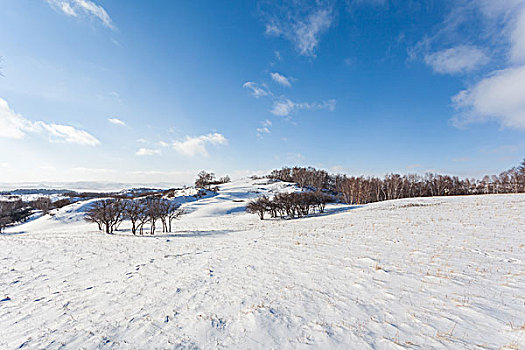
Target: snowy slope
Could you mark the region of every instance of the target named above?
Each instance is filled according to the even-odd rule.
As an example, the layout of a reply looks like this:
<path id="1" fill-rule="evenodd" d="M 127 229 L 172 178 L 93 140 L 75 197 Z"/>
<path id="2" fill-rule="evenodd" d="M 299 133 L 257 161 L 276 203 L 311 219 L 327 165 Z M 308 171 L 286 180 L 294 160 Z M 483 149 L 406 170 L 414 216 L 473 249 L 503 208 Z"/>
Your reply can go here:
<path id="1" fill-rule="evenodd" d="M 284 349 L 298 348 L 383 349 L 409 348 L 420 349 L 476 348 L 483 349 L 525 349 L 525 195 L 498 195 L 397 200 L 356 207 L 331 204 L 327 215 L 293 220 L 261 220 L 242 211 L 247 199 L 262 193 L 296 190 L 284 183 L 261 184 L 262 180 L 246 180 L 223 185 L 218 195 L 183 204 L 188 213 L 177 224 L 176 233 L 134 237 L 125 230 L 112 236 L 98 232 L 94 226 L 84 223 L 81 214 L 89 203 L 76 203 L 61 209 L 54 217 L 44 217 L 11 229 L 0 237 L 0 348 L 93 349 L 195 348 Z"/>

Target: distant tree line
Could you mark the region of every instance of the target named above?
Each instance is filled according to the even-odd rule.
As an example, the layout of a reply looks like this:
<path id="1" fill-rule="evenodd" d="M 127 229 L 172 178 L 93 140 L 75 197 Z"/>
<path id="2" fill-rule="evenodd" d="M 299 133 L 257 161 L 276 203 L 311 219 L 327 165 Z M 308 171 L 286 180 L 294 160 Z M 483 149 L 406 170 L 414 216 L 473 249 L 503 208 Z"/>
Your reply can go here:
<path id="1" fill-rule="evenodd" d="M 279 217 L 285 217 L 293 218 L 306 216 L 316 211 L 319 213 L 324 213 L 326 204 L 334 201 L 334 197 L 317 190 L 316 192 L 305 192 L 279 193 L 271 199 L 266 196 L 261 196 L 249 202 L 246 209 L 250 213 L 257 214 L 262 221 L 266 213 L 269 213 L 272 218 Z"/>
<path id="2" fill-rule="evenodd" d="M 338 196 L 347 204 L 362 204 L 387 200 L 414 197 L 422 197 L 456 195 L 516 193 L 525 193 L 525 159 L 520 165 L 496 175 L 485 176 L 481 179 L 460 179 L 460 177 L 428 173 L 423 176 L 412 174 L 405 175 L 395 174 L 389 174 L 383 178 L 373 177 L 337 175 L 331 175 L 323 170 L 318 170 L 312 167 L 304 168 L 298 167 L 281 169 L 272 171 L 268 178 L 297 183 L 302 188 L 329 191 Z"/>
<path id="3" fill-rule="evenodd" d="M 160 220 L 162 227 L 162 232 L 172 232 L 172 223 L 184 213 L 179 204 L 159 197 L 148 197 L 150 198 L 132 199 L 127 199 L 117 198 L 100 200 L 95 202 L 87 212 L 85 218 L 86 221 L 96 223 L 101 231 L 111 234 L 118 229 L 123 220 L 127 219 L 131 221 L 131 230 L 134 236 L 137 234 L 144 235 L 144 225 L 149 224 L 149 232 L 152 236 L 156 230 L 157 224 Z"/>

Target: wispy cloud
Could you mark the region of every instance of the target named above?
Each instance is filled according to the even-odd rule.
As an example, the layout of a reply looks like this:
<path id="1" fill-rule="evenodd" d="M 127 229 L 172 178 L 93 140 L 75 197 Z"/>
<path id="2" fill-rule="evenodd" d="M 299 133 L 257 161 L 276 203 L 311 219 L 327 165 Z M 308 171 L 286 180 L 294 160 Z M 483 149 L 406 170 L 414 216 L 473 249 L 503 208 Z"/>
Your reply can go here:
<path id="1" fill-rule="evenodd" d="M 271 132 L 270 127 L 272 126 L 272 122 L 269 120 L 267 119 L 261 123 L 263 125 L 260 127 L 256 128 L 257 136 L 259 138 L 263 138 L 264 135 L 272 133 Z"/>
<path id="2" fill-rule="evenodd" d="M 127 126 L 127 124 L 123 121 L 117 118 L 108 118 L 108 121 L 112 124 L 122 126 Z"/>
<path id="3" fill-rule="evenodd" d="M 273 106 L 270 112 L 275 115 L 285 117 L 289 116 L 293 112 L 297 110 L 320 110 L 325 109 L 331 111 L 335 110 L 336 101 L 333 99 L 325 101 L 318 103 L 310 103 L 304 102 L 300 103 L 294 102 L 287 98 L 283 98 L 275 101 Z"/>
<path id="4" fill-rule="evenodd" d="M 275 101 L 273 106 L 270 112 L 275 115 L 278 116 L 288 116 L 296 107 L 296 103 L 292 102 L 290 99 L 282 99 L 284 100 Z"/>
<path id="5" fill-rule="evenodd" d="M 82 130 L 79 130 L 71 126 L 58 124 L 48 124 L 44 122 L 40 121 L 33 124 L 37 127 L 37 131 L 39 127 L 48 133 L 50 142 L 57 143 L 67 143 L 83 145 L 95 146 L 101 143 L 93 136 L 87 132 Z"/>
<path id="6" fill-rule="evenodd" d="M 252 96 L 256 97 L 257 98 L 271 95 L 271 92 L 265 88 L 254 82 L 247 82 L 243 84 L 243 88 L 249 89 L 251 92 Z"/>
<path id="7" fill-rule="evenodd" d="M 436 73 L 443 74 L 453 74 L 468 73 L 481 67 L 488 63 L 489 59 L 487 55 L 480 49 L 473 46 L 461 45 L 459 46 L 436 52 L 426 55 L 424 59 L 427 65 L 429 65 Z"/>
<path id="8" fill-rule="evenodd" d="M 113 97 L 119 104 L 122 104 L 122 100 L 120 94 L 118 92 L 114 91 L 110 92 L 109 95 Z"/>
<path id="9" fill-rule="evenodd" d="M 108 122 L 111 122 L 109 123 L 122 126 L 126 126 L 128 125 L 121 120 L 117 118 L 108 118 Z"/>
<path id="10" fill-rule="evenodd" d="M 206 157 L 209 155 L 207 148 L 208 145 L 224 145 L 228 144 L 228 140 L 220 133 L 208 133 L 210 134 L 193 137 L 189 137 L 188 135 L 184 141 L 177 141 L 173 142 L 172 146 L 174 150 L 183 155 L 192 157 L 198 155 Z"/>
<path id="11" fill-rule="evenodd" d="M 299 110 L 320 110 L 325 109 L 331 111 L 335 110 L 336 100 L 332 99 L 321 102 L 309 103 L 311 102 L 295 102 L 284 96 L 276 96 L 268 88 L 262 88 L 261 85 L 254 82 L 246 82 L 242 86 L 251 90 L 253 96 L 257 98 L 267 96 L 273 101 L 273 105 L 270 111 L 273 115 L 287 117 L 294 111 Z M 291 86 L 288 78 L 278 73 L 270 73 L 273 80 L 280 83 L 280 85 Z"/>
<path id="12" fill-rule="evenodd" d="M 256 128 L 256 133 L 258 138 L 263 138 L 263 136 L 271 133 L 269 126 L 265 126 L 263 125 L 262 127 Z"/>
<path id="13" fill-rule="evenodd" d="M 67 143 L 94 146 L 100 144 L 99 140 L 84 130 L 79 130 L 71 126 L 53 123 L 50 124 L 43 121 L 31 121 L 14 112 L 5 100 L 0 98 L 0 137 L 7 138 L 21 139 L 25 137 L 27 133 L 46 133 L 49 137 L 49 141 L 55 143 Z"/>
<path id="14" fill-rule="evenodd" d="M 105 26 L 111 29 L 116 29 L 111 18 L 107 12 L 102 6 L 98 5 L 94 2 L 89 0 L 45 0 L 51 7 L 69 16 L 76 17 L 80 15 L 84 15 L 90 17 L 95 18 L 101 22 Z"/>
<path id="15" fill-rule="evenodd" d="M 289 78 L 288 78 L 283 75 L 276 72 L 272 73 L 270 73 L 272 80 L 273 80 L 277 83 L 283 86 L 290 87 L 291 87 L 291 84 Z"/>
<path id="16" fill-rule="evenodd" d="M 135 154 L 138 156 L 149 156 L 160 155 L 162 150 L 156 149 L 140 148 Z"/>
<path id="17" fill-rule="evenodd" d="M 267 127 L 256 128 L 258 136 L 262 136 L 262 134 L 268 134 L 270 133 L 270 129 Z"/>
<path id="18" fill-rule="evenodd" d="M 266 34 L 273 36 L 282 37 L 292 42 L 300 54 L 306 56 L 315 57 L 317 47 L 320 41 L 321 35 L 327 31 L 332 25 L 334 18 L 332 1 L 320 1 L 292 0 L 294 1 L 272 2 L 267 2 L 262 8 L 262 12 L 266 22 Z"/>

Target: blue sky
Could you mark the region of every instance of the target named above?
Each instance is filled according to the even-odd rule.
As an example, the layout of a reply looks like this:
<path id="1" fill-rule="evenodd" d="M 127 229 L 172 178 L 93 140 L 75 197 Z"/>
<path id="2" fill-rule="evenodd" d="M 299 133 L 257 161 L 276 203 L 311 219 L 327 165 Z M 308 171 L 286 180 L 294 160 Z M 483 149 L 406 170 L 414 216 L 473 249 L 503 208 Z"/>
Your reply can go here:
<path id="1" fill-rule="evenodd" d="M 525 2 L 521 0 L 433 1 L 370 0 L 310 1 L 218 1 L 0 0 L 0 63 L 0 182 L 93 180 L 143 183 L 166 182 L 179 183 L 190 182 L 198 171 L 204 169 L 237 177 L 288 165 L 309 165 L 354 175 L 383 175 L 388 172 L 421 173 L 432 171 L 470 177 L 496 173 L 518 164 L 525 154 Z"/>

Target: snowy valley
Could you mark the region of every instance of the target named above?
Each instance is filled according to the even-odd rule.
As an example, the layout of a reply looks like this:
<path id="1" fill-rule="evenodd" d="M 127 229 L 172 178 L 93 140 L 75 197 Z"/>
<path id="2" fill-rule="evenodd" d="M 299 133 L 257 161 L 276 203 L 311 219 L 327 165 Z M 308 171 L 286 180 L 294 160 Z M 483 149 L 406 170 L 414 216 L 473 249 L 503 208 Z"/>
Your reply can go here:
<path id="1" fill-rule="evenodd" d="M 192 200 L 192 189 L 175 193 L 186 213 L 175 224 L 174 232 L 133 237 L 126 221 L 112 236 L 98 231 L 96 225 L 84 221 L 84 214 L 94 200 L 79 201 L 17 226 L 8 228 L 0 237 L 0 348 L 92 349 L 201 348 L 285 349 L 290 348 L 392 349 L 399 348 L 428 349 L 468 348 L 473 349 L 523 349 L 525 341 L 525 195 L 518 194 L 438 197 L 394 200 L 362 205 L 328 204 L 325 213 L 297 219 L 269 219 L 262 221 L 244 211 L 248 200 L 262 194 L 298 191 L 297 186 L 285 182 L 245 179 L 221 185 L 218 194 Z"/>

